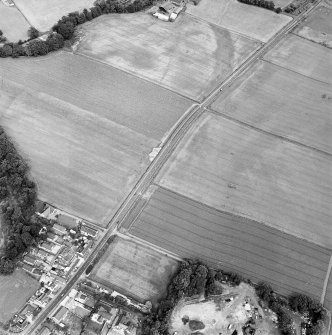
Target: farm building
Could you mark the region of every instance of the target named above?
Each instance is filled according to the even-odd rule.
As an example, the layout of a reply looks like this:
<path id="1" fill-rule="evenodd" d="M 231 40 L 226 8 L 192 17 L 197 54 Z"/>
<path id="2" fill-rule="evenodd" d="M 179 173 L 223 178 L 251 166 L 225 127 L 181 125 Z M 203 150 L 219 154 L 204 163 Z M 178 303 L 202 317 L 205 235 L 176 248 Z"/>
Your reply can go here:
<path id="1" fill-rule="evenodd" d="M 65 235 L 66 233 L 66 228 L 58 224 L 54 224 L 53 229 L 55 233 L 55 234 L 60 235 Z"/>
<path id="2" fill-rule="evenodd" d="M 179 1 L 168 2 L 168 1 L 160 5 L 159 6 L 157 10 L 152 15 L 163 21 L 169 21 L 173 22 L 184 8 L 184 6 L 183 2 L 178 0 Z"/>

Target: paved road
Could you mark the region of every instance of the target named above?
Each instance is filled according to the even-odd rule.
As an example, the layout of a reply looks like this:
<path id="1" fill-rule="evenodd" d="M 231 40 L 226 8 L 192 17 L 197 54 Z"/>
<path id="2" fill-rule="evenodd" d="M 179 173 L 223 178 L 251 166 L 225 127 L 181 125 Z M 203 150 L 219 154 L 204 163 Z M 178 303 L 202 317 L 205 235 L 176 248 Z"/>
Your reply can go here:
<path id="1" fill-rule="evenodd" d="M 256 52 L 252 55 L 233 72 L 234 73 L 212 91 L 200 104 L 195 104 L 185 115 L 172 130 L 169 136 L 164 143 L 163 147 L 122 204 L 113 217 L 104 236 L 83 265 L 66 285 L 62 291 L 42 313 L 38 316 L 33 325 L 26 329 L 24 333 L 29 335 L 33 333 L 41 323 L 59 303 L 62 299 L 71 289 L 95 257 L 97 257 L 110 236 L 113 234 L 133 208 L 140 195 L 147 190 L 162 167 L 168 159 L 177 145 L 183 137 L 208 106 L 216 99 L 220 91 L 229 86 L 241 75 L 245 72 L 260 58 L 278 43 L 288 33 L 311 11 L 321 2 L 319 0 L 314 6 L 293 20 L 274 36 L 269 42 L 264 45 Z"/>

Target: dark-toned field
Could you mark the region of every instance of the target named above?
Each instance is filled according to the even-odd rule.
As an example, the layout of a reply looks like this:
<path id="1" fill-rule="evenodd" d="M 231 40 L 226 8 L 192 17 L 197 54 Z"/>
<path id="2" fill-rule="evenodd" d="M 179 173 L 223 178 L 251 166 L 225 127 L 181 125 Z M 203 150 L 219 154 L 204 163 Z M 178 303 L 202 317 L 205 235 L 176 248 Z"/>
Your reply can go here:
<path id="1" fill-rule="evenodd" d="M 159 188 L 152 196 L 147 205 L 130 230 L 131 233 L 156 245 L 171 251 L 182 257 L 200 258 L 215 266 L 231 271 L 235 271 L 256 281 L 265 280 L 271 283 L 280 293 L 288 294 L 294 291 L 301 292 L 320 298 L 331 252 L 326 249 L 284 233 L 278 230 L 256 222 L 218 211 L 166 189 Z"/>
<path id="2" fill-rule="evenodd" d="M 105 15 L 82 27 L 82 39 L 78 48 L 78 53 L 83 54 L 115 67 L 129 72 L 152 81 L 195 100 L 201 100 L 219 83 L 226 79 L 233 71 L 259 47 L 260 43 L 224 29 L 215 26 L 186 14 L 181 14 L 174 23 L 163 22 L 145 13 L 121 15 Z"/>
<path id="3" fill-rule="evenodd" d="M 0 77 L 2 85 L 0 89 L 0 123 L 5 127 L 32 168 L 32 174 L 38 185 L 39 197 L 68 212 L 105 226 L 125 197 L 149 164 L 149 154 L 191 104 L 191 102 L 169 91 L 115 69 L 90 60 L 66 53 L 61 53 L 48 58 L 34 59 L 4 60 L 0 61 Z"/>
<path id="4" fill-rule="evenodd" d="M 280 66 L 326 83 L 332 84 L 332 50 L 320 45 L 291 34 L 264 56 L 264 59 Z M 331 93 L 331 86 L 330 91 Z"/>
<path id="5" fill-rule="evenodd" d="M 92 279 L 106 286 L 128 295 L 143 303 L 149 300 L 154 303 L 165 294 L 168 283 L 170 279 L 176 270 L 178 262 L 161 253 L 132 241 L 123 239 L 116 237 L 105 254 L 95 266 L 91 275 Z"/>
<path id="6" fill-rule="evenodd" d="M 225 90 L 212 105 L 212 109 L 249 125 L 323 151 L 332 154 L 332 125 L 330 111 L 332 107 L 332 88 L 330 84 L 323 83 L 266 62 L 260 62 L 243 76 L 230 90 Z"/>
<path id="7" fill-rule="evenodd" d="M 331 230 L 332 209 L 330 205 L 332 201 L 332 180 L 331 159 L 330 155 L 320 153 L 280 138 L 272 134 L 268 134 L 224 117 L 211 114 L 206 114 L 198 121 L 196 126 L 189 131 L 162 170 L 157 179 L 159 185 L 220 210 L 228 212 L 248 218 L 325 247 L 332 249 Z"/>

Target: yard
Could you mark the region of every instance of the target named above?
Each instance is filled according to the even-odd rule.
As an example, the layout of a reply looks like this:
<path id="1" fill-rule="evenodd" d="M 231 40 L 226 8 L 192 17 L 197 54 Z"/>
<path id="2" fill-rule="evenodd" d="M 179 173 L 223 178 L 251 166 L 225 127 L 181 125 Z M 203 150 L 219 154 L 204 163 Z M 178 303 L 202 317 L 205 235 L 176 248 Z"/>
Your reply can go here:
<path id="1" fill-rule="evenodd" d="M 31 296 L 39 287 L 39 282 L 28 275 L 25 271 L 21 269 L 17 269 L 12 275 L 6 276 L 0 276 L 0 322 L 5 322 L 9 320 L 13 315 L 21 309 L 25 303 Z"/>
<path id="2" fill-rule="evenodd" d="M 332 178 L 331 161 L 330 156 L 291 142 L 281 139 L 273 134 L 260 131 L 241 123 L 213 114 L 205 114 L 186 135 L 160 173 L 157 181 L 159 185 L 220 210 L 244 217 L 267 225 L 327 248 L 332 249 L 332 242 L 330 237 L 332 233 L 330 221 L 332 210 L 330 204 L 332 200 L 331 185 Z"/>
<path id="3" fill-rule="evenodd" d="M 0 71 L 2 78 L 0 106 L 0 121 L 15 141 L 19 150 L 28 161 L 32 168 L 32 174 L 38 185 L 39 197 L 71 214 L 84 218 L 105 227 L 116 210 L 149 164 L 149 154 L 154 147 L 158 146 L 165 135 L 191 105 L 190 101 L 164 89 L 115 69 L 79 56 L 63 53 L 46 58 L 36 59 L 2 60 L 0 64 Z M 161 104 L 162 100 L 168 103 Z"/>
<path id="4" fill-rule="evenodd" d="M 122 15 L 118 14 L 101 16 L 90 23 L 84 25 L 81 29 L 82 38 L 77 53 L 88 56 L 153 82 L 194 100 L 202 100 L 219 83 L 226 79 L 233 71 L 259 47 L 260 43 L 185 14 L 181 14 L 174 23 L 163 22 L 145 13 Z"/>
<path id="5" fill-rule="evenodd" d="M 291 18 L 281 14 L 277 14 L 268 10 L 254 6 L 241 3 L 236 0 L 229 0 L 225 1 L 215 0 L 201 0 L 197 6 L 192 5 L 188 5 L 187 13 L 188 13 L 198 18 L 217 25 L 221 27 L 244 35 L 248 37 L 262 42 L 266 42 L 271 38 L 291 20 Z M 287 2 L 282 0 L 278 2 Z"/>
<path id="6" fill-rule="evenodd" d="M 27 39 L 28 35 L 27 33 L 30 25 L 25 18 L 19 11 L 15 6 L 11 7 L 4 5 L 0 0 L 0 30 L 2 30 L 4 35 L 8 41 L 12 42 L 16 42 L 20 40 L 24 40 Z"/>
<path id="7" fill-rule="evenodd" d="M 211 108 L 221 114 L 259 129 L 327 153 L 332 154 L 332 144 L 329 137 L 332 132 L 332 125 L 329 111 L 332 107 L 332 96 L 331 85 L 307 77 L 297 73 L 266 62 L 260 62 L 242 76 L 240 80 L 227 90 L 225 90 L 212 105 Z M 300 57 L 296 59 L 300 63 Z"/>
<path id="8" fill-rule="evenodd" d="M 108 287 L 112 288 L 141 302 L 144 303 L 148 300 L 154 304 L 165 294 L 169 280 L 176 270 L 178 262 L 163 254 L 130 240 L 126 240 L 116 237 L 107 251 L 94 268 L 91 275 L 91 279 Z"/>
<path id="9" fill-rule="evenodd" d="M 53 25 L 63 16 L 71 12 L 76 11 L 81 11 L 85 8 L 89 9 L 93 4 L 95 0 L 57 0 L 56 2 L 51 0 L 44 0 L 40 1 L 36 0 L 15 0 L 15 4 L 24 15 L 34 27 L 41 31 L 46 31 L 50 30 Z"/>

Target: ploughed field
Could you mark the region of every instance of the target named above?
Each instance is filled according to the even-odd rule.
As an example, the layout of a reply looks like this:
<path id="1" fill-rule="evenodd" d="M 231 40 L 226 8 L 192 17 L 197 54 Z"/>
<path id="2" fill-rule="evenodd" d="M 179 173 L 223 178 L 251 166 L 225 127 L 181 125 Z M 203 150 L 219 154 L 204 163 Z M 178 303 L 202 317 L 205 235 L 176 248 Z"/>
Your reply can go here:
<path id="1" fill-rule="evenodd" d="M 226 116 L 267 132 L 283 137 L 304 145 L 327 153 L 332 154 L 332 128 L 331 117 L 329 112 L 332 108 L 332 85 L 328 84 L 310 78 L 267 62 L 258 62 L 251 70 L 247 72 L 229 89 L 224 91 L 212 105 L 212 109 Z"/>
<path id="2" fill-rule="evenodd" d="M 309 294 L 320 299 L 331 251 L 285 233 L 260 223 L 214 209 L 186 197 L 163 188 L 160 188 L 154 192 L 140 216 L 135 221 L 130 231 L 134 235 L 158 246 L 175 253 L 181 257 L 200 258 L 213 266 L 238 273 L 256 282 L 263 280 L 271 283 L 276 290 L 283 294 L 289 294 L 296 291 Z"/>
<path id="3" fill-rule="evenodd" d="M 125 197 L 149 164 L 149 154 L 160 142 L 164 135 L 190 106 L 191 102 L 169 91 L 115 69 L 87 59 L 66 53 L 62 53 L 46 58 L 35 59 L 1 60 L 0 65 L 0 74 L 2 85 L 0 92 L 0 122 L 12 137 L 23 155 L 32 167 L 32 175 L 37 182 L 39 194 L 41 198 L 70 213 L 105 226 Z"/>
<path id="4" fill-rule="evenodd" d="M 224 80 L 246 59 L 259 47 L 260 43 L 203 21 L 186 14 L 181 14 L 174 23 L 163 22 L 145 13 L 121 15 L 104 15 L 87 24 L 83 25 L 81 29 L 82 38 L 77 52 L 154 82 L 195 100 L 201 100 L 212 91 L 215 86 Z"/>
<path id="5" fill-rule="evenodd" d="M 312 11 L 295 30 L 295 33 L 300 36 L 308 39 L 315 42 L 320 43 L 332 48 L 332 1 L 326 0 L 320 3 L 315 10 Z"/>
<path id="6" fill-rule="evenodd" d="M 189 4 L 186 12 L 198 18 L 219 26 L 263 42 L 267 42 L 271 38 L 291 20 L 291 18 L 281 14 L 277 14 L 272 11 L 238 2 L 237 0 L 229 0 L 225 1 L 215 0 L 201 0 L 199 4 L 196 6 Z M 276 3 L 276 6 L 283 6 L 284 3 L 289 2 L 288 0 L 279 0 L 280 5 Z"/>
<path id="7" fill-rule="evenodd" d="M 321 45 L 312 42 L 303 38 L 290 34 L 285 38 L 278 45 L 265 55 L 264 59 L 277 65 L 317 80 L 327 83 L 332 84 L 332 50 Z M 330 94 L 332 90 L 330 85 Z"/>
<path id="8" fill-rule="evenodd" d="M 6 276 L 0 276 L 0 322 L 4 323 L 9 320 L 12 316 L 20 310 L 26 302 L 35 292 L 39 287 L 39 282 L 27 274 L 24 270 L 20 269 L 16 269 L 14 273 L 10 275 Z"/>
<path id="9" fill-rule="evenodd" d="M 332 231 L 330 220 L 332 213 L 331 203 L 332 199 L 331 185 L 332 175 L 330 156 L 281 139 L 272 134 L 259 131 L 235 121 L 212 114 L 205 114 L 187 134 L 161 171 L 157 179 L 159 185 L 220 210 L 245 217 L 278 229 L 322 246 L 332 249 L 332 243 L 331 239 Z"/>
<path id="10" fill-rule="evenodd" d="M 63 16 L 71 12 L 77 11 L 81 11 L 85 8 L 89 9 L 93 5 L 94 1 L 92 0 L 59 0 L 55 1 L 51 0 L 44 0 L 40 1 L 36 0 L 15 0 L 15 4 L 29 21 L 31 25 L 41 31 L 46 31 L 50 30 L 55 23 Z"/>
<path id="11" fill-rule="evenodd" d="M 10 7 L 5 5 L 0 0 L 0 30 L 2 30 L 3 34 L 9 42 L 16 42 L 20 40 L 25 40 L 29 37 L 27 33 L 30 26 L 27 21 L 15 6 Z"/>
<path id="12" fill-rule="evenodd" d="M 170 279 L 174 274 L 177 268 L 178 263 L 166 255 L 130 240 L 126 240 L 116 237 L 104 255 L 95 266 L 90 277 L 93 280 L 108 287 L 112 288 L 119 292 L 132 297 L 143 303 L 148 300 L 155 304 L 165 293 Z"/>

